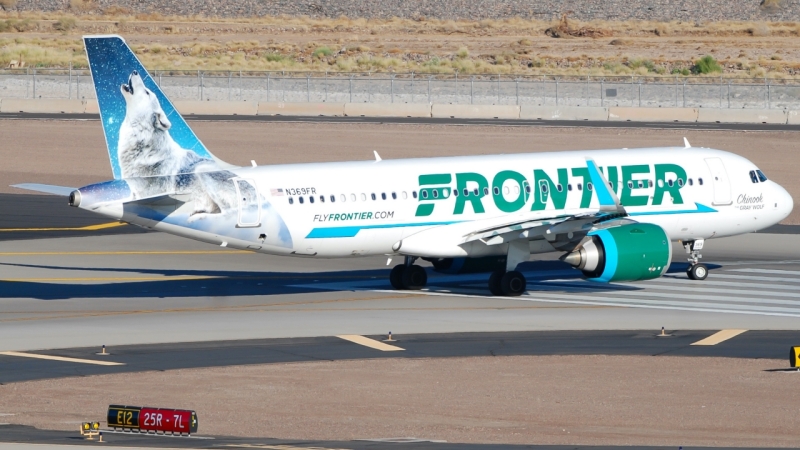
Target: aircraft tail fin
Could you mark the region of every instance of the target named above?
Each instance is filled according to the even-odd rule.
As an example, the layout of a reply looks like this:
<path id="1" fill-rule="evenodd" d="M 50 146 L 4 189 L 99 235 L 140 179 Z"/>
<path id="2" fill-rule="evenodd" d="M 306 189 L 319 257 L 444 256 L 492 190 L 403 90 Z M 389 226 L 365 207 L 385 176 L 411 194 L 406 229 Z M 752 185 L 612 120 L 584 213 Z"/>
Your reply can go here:
<path id="1" fill-rule="evenodd" d="M 217 167 L 231 167 L 212 155 L 191 129 L 138 59 L 122 37 L 114 35 L 84 36 L 84 42 L 97 98 L 103 128 L 113 173 L 115 179 L 147 175 L 131 169 L 139 160 L 157 160 L 167 153 L 168 147 L 177 148 L 183 159 L 169 166 L 162 164 L 162 173 L 154 173 L 150 175 L 174 175 L 193 167 L 199 161 L 207 160 L 217 163 Z"/>

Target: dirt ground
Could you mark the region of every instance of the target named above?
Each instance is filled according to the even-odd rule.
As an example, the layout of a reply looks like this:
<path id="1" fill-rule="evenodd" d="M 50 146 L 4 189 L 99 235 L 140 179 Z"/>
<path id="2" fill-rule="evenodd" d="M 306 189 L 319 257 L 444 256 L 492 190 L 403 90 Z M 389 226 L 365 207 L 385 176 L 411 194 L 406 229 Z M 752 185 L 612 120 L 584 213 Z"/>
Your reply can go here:
<path id="1" fill-rule="evenodd" d="M 227 122 L 194 122 L 190 124 L 214 155 L 234 164 L 249 165 L 252 159 L 260 165 L 372 159 L 374 149 L 385 159 L 413 157 L 446 156 L 615 148 L 631 148 L 655 146 L 682 146 L 685 135 L 695 147 L 710 147 L 734 152 L 751 160 L 772 179 L 786 188 L 795 199 L 800 199 L 800 158 L 797 153 L 798 132 L 689 131 L 685 130 L 640 129 L 557 128 L 518 126 L 468 126 L 434 125 L 277 123 L 231 121 Z M 8 186 L 15 183 L 32 182 L 78 187 L 112 178 L 101 126 L 97 121 L 2 120 L 0 126 L 3 143 L 0 147 L 0 192 L 28 193 Z M 800 225 L 800 206 L 783 223 Z"/>
<path id="2" fill-rule="evenodd" d="M 5 30 L 0 26 L 0 65 L 21 58 L 28 66 L 67 67 L 71 61 L 75 67 L 87 67 L 80 35 L 115 33 L 123 35 L 134 47 L 146 67 L 151 70 L 285 70 L 290 71 L 458 73 L 465 74 L 663 75 L 690 68 L 701 56 L 710 55 L 720 61 L 725 76 L 749 77 L 800 77 L 800 22 L 679 22 L 618 21 L 566 22 L 516 19 L 472 21 L 328 19 L 318 20 L 300 17 L 269 17 L 237 20 L 127 16 L 92 16 L 76 17 L 55 13 L 0 14 L 0 19 L 11 20 Z M 551 30 L 563 27 L 580 35 L 553 38 Z"/>
<path id="3" fill-rule="evenodd" d="M 795 393 L 800 372 L 769 371 L 786 367 L 785 361 L 717 358 L 697 358 L 654 356 L 518 356 L 435 359 L 389 359 L 262 365 L 81 377 L 0 385 L 0 412 L 10 414 L 4 421 L 54 429 L 75 429 L 82 420 L 103 420 L 108 405 L 115 403 L 195 409 L 199 415 L 199 433 L 296 439 L 359 439 L 413 437 L 454 442 L 477 443 L 708 446 L 797 446 L 797 405 Z"/>

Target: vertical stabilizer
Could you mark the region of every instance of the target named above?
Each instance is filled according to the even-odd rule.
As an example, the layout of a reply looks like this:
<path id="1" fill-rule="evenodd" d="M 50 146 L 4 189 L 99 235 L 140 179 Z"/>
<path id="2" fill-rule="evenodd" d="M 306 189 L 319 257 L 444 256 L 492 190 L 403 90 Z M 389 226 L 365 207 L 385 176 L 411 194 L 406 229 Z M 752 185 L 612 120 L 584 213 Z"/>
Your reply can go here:
<path id="1" fill-rule="evenodd" d="M 121 36 L 109 35 L 105 36 L 85 36 L 84 41 L 97 98 L 103 128 L 113 173 L 115 179 L 135 177 L 174 175 L 196 170 L 201 161 L 215 162 L 217 167 L 230 167 L 211 154 L 191 129 L 149 74 Z M 171 164 L 152 164 L 152 162 L 164 160 L 163 155 L 171 149 L 171 155 L 181 155 L 181 158 L 166 158 Z"/>

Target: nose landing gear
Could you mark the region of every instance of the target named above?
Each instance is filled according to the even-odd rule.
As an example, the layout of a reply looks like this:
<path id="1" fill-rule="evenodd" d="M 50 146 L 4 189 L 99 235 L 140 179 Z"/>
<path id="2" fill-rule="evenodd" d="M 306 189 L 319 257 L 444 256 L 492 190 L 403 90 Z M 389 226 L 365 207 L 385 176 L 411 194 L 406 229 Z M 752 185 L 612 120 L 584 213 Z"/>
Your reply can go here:
<path id="1" fill-rule="evenodd" d="M 406 257 L 405 263 L 397 265 L 390 271 L 390 282 L 393 288 L 399 290 L 419 290 L 425 287 L 427 283 L 427 273 L 423 268 L 417 265 L 413 264 L 416 258 Z"/>
<path id="2" fill-rule="evenodd" d="M 702 258 L 700 251 L 703 247 L 704 243 L 704 239 L 695 239 L 697 240 L 683 242 L 686 253 L 690 255 L 688 259 L 690 265 L 686 272 L 688 277 L 693 280 L 701 281 L 706 279 L 708 275 L 708 269 L 705 264 L 699 263 L 699 259 Z"/>

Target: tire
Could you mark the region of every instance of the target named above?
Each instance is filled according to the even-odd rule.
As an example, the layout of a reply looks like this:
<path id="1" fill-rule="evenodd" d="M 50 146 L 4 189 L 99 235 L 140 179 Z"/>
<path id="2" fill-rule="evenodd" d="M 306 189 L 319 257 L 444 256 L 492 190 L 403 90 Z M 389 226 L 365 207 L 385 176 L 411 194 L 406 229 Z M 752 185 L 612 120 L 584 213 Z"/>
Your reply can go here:
<path id="1" fill-rule="evenodd" d="M 490 276 L 488 282 L 489 291 L 495 296 L 503 296 L 504 294 L 501 288 L 500 283 L 503 276 L 506 273 L 505 270 L 500 269 L 493 271 Z"/>
<path id="2" fill-rule="evenodd" d="M 687 274 L 690 279 L 701 281 L 706 279 L 708 275 L 708 269 L 706 265 L 702 264 L 695 264 L 688 269 Z"/>
<path id="3" fill-rule="evenodd" d="M 406 267 L 404 264 L 399 264 L 392 268 L 389 276 L 389 280 L 392 287 L 397 290 L 401 290 L 405 289 L 403 285 L 402 277 Z"/>
<path id="4" fill-rule="evenodd" d="M 425 287 L 427 283 L 427 273 L 422 267 L 415 265 L 406 267 L 402 275 L 402 284 L 404 289 L 413 290 L 419 290 Z"/>
<path id="5" fill-rule="evenodd" d="M 500 286 L 503 294 L 507 296 L 519 296 L 526 291 L 527 282 L 524 276 L 519 271 L 510 271 L 503 275 L 500 282 Z"/>

